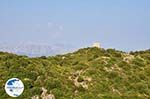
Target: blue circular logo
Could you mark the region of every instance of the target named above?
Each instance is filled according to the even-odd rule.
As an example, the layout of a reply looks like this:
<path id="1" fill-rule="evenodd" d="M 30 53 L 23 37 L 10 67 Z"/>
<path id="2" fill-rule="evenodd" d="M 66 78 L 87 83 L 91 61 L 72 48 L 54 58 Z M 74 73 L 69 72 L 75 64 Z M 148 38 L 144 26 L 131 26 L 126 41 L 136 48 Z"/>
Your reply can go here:
<path id="1" fill-rule="evenodd" d="M 16 97 L 20 96 L 23 92 L 24 88 L 24 85 L 20 79 L 16 78 L 12 78 L 8 80 L 5 85 L 5 90 L 8 95 L 12 97 Z"/>

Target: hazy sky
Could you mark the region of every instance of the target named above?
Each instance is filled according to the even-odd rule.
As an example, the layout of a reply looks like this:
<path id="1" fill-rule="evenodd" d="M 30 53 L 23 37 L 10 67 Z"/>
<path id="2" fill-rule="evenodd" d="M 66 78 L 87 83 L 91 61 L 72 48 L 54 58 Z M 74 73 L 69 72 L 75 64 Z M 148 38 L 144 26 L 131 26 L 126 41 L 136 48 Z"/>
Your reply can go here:
<path id="1" fill-rule="evenodd" d="M 77 47 L 82 47 L 90 45 L 94 42 L 99 41 L 103 47 L 107 48 L 110 47 L 126 51 L 133 50 L 147 49 L 150 48 L 150 0 L 0 0 L 0 42 L 11 43 L 16 44 L 22 42 L 28 42 L 50 44 L 66 44 L 71 45 Z"/>

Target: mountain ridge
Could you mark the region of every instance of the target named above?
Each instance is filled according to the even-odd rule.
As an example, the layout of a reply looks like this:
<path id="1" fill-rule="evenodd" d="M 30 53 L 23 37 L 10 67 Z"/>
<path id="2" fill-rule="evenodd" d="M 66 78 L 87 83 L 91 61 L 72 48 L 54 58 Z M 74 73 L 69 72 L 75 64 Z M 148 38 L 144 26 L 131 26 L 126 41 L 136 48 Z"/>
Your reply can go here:
<path id="1" fill-rule="evenodd" d="M 15 45 L 11 44 L 10 45 L 8 44 L 0 43 L 0 51 L 13 53 L 19 55 L 26 55 L 30 57 L 34 57 L 47 56 L 60 54 L 71 51 L 72 49 L 68 47 L 65 46 L 67 45 L 60 44 L 56 44 L 50 45 L 44 44 L 28 43 L 14 44 Z"/>

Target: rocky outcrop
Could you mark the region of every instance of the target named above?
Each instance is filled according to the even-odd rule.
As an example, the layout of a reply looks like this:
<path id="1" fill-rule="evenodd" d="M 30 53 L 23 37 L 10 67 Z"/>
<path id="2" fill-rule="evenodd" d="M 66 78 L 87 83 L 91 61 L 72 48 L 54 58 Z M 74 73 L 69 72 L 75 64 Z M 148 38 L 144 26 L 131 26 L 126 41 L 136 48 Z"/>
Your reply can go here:
<path id="1" fill-rule="evenodd" d="M 69 77 L 70 80 L 73 81 L 73 82 L 76 87 L 80 87 L 81 85 L 84 89 L 88 89 L 88 83 L 92 81 L 92 78 L 91 77 L 87 77 L 80 75 L 84 72 L 86 71 L 81 71 L 83 70 L 79 71 L 76 71 L 76 73 L 73 73 L 72 76 Z M 81 79 L 80 77 L 82 77 L 82 79 L 81 81 L 78 79 Z"/>
<path id="2" fill-rule="evenodd" d="M 32 97 L 31 99 L 55 99 L 55 97 L 50 91 L 50 94 L 47 93 L 47 88 L 46 90 L 43 86 L 42 88 L 42 92 L 43 91 L 41 95 L 40 96 L 36 96 L 38 95 Z"/>

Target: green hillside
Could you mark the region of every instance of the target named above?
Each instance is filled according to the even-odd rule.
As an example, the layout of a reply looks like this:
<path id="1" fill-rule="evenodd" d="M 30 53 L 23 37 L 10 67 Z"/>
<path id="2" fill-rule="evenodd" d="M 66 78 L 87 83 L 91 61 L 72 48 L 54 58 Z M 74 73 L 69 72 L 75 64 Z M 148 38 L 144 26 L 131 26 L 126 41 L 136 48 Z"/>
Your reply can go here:
<path id="1" fill-rule="evenodd" d="M 64 55 L 60 55 L 47 57 L 43 56 L 38 58 L 30 58 L 26 56 L 20 56 L 13 54 L 2 52 L 0 52 L 0 99 L 16 99 L 12 98 L 6 94 L 4 88 L 6 81 L 10 78 L 16 77 L 22 80 L 25 86 L 25 89 L 22 95 L 16 98 L 17 99 L 33 99 L 43 99 L 40 97 L 54 97 L 51 99 L 150 99 L 150 50 L 142 51 L 127 53 L 113 49 L 91 48 L 84 48 L 77 51 L 73 53 L 69 53 Z"/>

